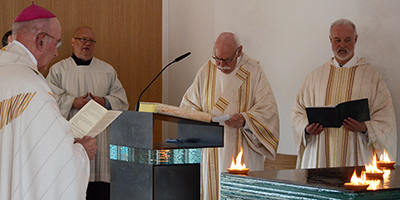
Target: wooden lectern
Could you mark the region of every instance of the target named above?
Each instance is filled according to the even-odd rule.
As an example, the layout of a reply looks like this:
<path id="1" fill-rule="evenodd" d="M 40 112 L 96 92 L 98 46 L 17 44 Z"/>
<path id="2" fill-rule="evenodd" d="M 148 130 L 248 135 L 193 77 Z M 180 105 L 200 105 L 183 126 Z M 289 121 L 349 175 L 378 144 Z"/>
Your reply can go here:
<path id="1" fill-rule="evenodd" d="M 131 111 L 125 111 L 110 125 L 111 189 L 111 200 L 123 200 L 127 199 L 138 200 L 159 200 L 200 199 L 200 174 L 201 148 L 223 147 L 223 127 L 215 123 L 207 123 L 160 114 Z M 174 143 L 168 143 L 161 140 L 160 129 L 154 128 L 159 121 L 165 121 L 177 123 L 177 135 L 180 142 Z"/>

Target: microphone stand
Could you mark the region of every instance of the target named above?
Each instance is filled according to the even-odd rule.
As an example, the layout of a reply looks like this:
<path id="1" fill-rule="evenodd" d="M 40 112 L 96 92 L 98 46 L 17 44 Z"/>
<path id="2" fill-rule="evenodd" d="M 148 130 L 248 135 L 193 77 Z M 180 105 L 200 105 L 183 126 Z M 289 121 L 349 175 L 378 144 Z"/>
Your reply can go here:
<path id="1" fill-rule="evenodd" d="M 190 55 L 192 53 L 190 52 L 187 53 L 177 58 L 173 61 L 166 65 L 157 75 L 144 90 L 140 93 L 136 106 L 136 111 L 139 111 L 140 105 L 140 99 L 142 95 L 150 86 L 158 77 L 167 67 L 176 62 L 178 62 L 184 58 Z"/>

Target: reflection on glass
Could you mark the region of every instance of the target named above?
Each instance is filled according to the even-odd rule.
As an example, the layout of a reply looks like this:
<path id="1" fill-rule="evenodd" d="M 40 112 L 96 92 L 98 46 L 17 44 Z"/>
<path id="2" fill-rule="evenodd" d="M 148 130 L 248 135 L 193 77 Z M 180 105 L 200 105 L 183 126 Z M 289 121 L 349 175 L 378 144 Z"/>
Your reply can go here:
<path id="1" fill-rule="evenodd" d="M 381 182 L 379 179 L 374 179 L 376 180 L 369 180 L 365 181 L 369 184 L 370 184 L 368 188 L 366 189 L 369 190 L 376 190 L 380 188 Z"/>
<path id="2" fill-rule="evenodd" d="M 110 159 L 114 160 L 118 160 L 146 164 L 160 165 L 169 164 L 196 164 L 201 162 L 201 149 L 198 148 L 194 149 L 168 149 L 158 150 L 140 149 L 129 147 L 113 145 L 110 145 Z"/>
<path id="3" fill-rule="evenodd" d="M 385 169 L 382 171 L 384 172 L 382 180 L 378 179 L 367 180 L 366 182 L 370 184 L 370 186 L 366 189 L 369 190 L 386 189 L 390 188 L 389 187 L 390 180 L 390 176 L 391 170 Z"/>

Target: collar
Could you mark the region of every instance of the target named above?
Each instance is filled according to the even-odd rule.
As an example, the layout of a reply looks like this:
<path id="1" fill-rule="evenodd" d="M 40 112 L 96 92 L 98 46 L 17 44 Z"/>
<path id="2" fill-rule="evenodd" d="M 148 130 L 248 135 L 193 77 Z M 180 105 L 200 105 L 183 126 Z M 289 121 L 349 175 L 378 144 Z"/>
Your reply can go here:
<path id="1" fill-rule="evenodd" d="M 354 57 L 342 66 L 342 67 L 349 68 L 350 68 L 356 65 L 358 58 L 356 56 L 352 56 Z M 336 67 L 340 67 L 340 66 L 336 59 L 334 57 L 333 62 L 334 66 Z"/>
<path id="2" fill-rule="evenodd" d="M 86 66 L 90 65 L 93 58 L 89 59 L 91 60 L 85 61 L 79 58 L 74 54 L 71 56 L 75 62 L 77 66 L 82 65 L 86 65 Z"/>
<path id="3" fill-rule="evenodd" d="M 11 43 L 15 43 L 17 45 L 21 46 L 28 54 L 32 61 L 35 65 L 37 67 L 38 64 L 36 58 L 34 56 L 23 44 L 16 40 L 15 40 Z"/>
<path id="4" fill-rule="evenodd" d="M 239 64 L 243 56 L 243 52 L 237 59 L 236 65 L 235 67 L 236 69 Z"/>

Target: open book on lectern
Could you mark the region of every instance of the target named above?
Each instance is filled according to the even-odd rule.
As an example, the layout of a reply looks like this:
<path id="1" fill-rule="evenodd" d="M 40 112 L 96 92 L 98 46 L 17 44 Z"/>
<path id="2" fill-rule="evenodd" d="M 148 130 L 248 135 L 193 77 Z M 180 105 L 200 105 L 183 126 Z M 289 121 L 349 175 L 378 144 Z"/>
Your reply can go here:
<path id="1" fill-rule="evenodd" d="M 210 123 L 212 117 L 210 113 L 187 109 L 165 104 L 152 102 L 140 102 L 139 112 L 146 112 L 157 113 L 172 116 L 198 121 Z"/>
<path id="2" fill-rule="evenodd" d="M 108 110 L 93 100 L 90 100 L 86 105 L 79 110 L 79 112 L 74 115 L 74 117 L 69 120 L 73 134 L 75 138 L 82 138 L 85 136 L 95 137 L 99 134 L 113 122 L 123 111 L 112 110 Z"/>
<path id="3" fill-rule="evenodd" d="M 362 122 L 370 120 L 370 114 L 368 102 L 368 98 L 361 99 L 344 102 L 339 104 L 335 106 L 325 107 L 306 107 L 307 116 L 308 118 L 309 124 L 316 123 L 322 124 L 324 128 L 325 127 L 333 127 L 337 128 L 341 127 L 345 119 L 350 117 L 360 122 Z"/>

